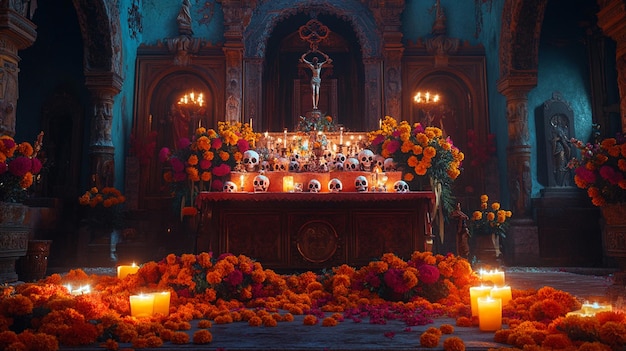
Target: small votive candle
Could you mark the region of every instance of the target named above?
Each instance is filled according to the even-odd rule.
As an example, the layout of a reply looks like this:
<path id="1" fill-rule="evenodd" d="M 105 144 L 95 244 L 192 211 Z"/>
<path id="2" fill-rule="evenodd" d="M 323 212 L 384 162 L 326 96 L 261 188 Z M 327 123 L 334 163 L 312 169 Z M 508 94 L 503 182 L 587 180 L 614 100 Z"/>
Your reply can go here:
<path id="1" fill-rule="evenodd" d="M 495 299 L 497 298 L 501 299 L 502 303 L 502 306 L 507 306 L 508 302 L 512 300 L 512 295 L 511 288 L 508 286 L 503 286 L 501 287 L 493 287 L 490 292 L 490 296 Z"/>
<path id="2" fill-rule="evenodd" d="M 169 291 L 164 291 L 162 292 L 153 293 L 154 298 L 153 309 L 153 314 L 160 314 L 164 316 L 169 316 L 170 300 L 170 295 L 171 295 Z"/>
<path id="3" fill-rule="evenodd" d="M 71 295 L 76 296 L 90 293 L 90 286 L 88 285 L 84 285 L 77 288 L 74 288 L 69 284 L 65 286 L 68 291 Z"/>
<path id="4" fill-rule="evenodd" d="M 283 179 L 283 192 L 293 192 L 294 188 L 294 177 L 292 176 L 284 176 Z"/>
<path id="5" fill-rule="evenodd" d="M 479 297 L 477 300 L 478 313 L 479 325 L 479 330 L 484 331 L 496 331 L 502 328 L 502 301 L 499 299 L 495 299 L 490 296 L 486 296 L 484 297 Z"/>
<path id="6" fill-rule="evenodd" d="M 143 317 L 148 317 L 152 316 L 153 312 L 154 302 L 154 294 L 142 294 L 138 295 L 131 295 L 129 298 L 130 304 L 131 316 L 140 318 Z"/>
<path id="7" fill-rule="evenodd" d="M 486 286 L 481 286 L 483 285 L 475 287 L 470 287 L 470 294 L 471 308 L 472 316 L 478 316 L 478 312 L 477 299 L 480 297 L 485 297 L 489 296 L 491 291 L 492 287 Z"/>
<path id="8" fill-rule="evenodd" d="M 505 284 L 505 275 L 503 271 L 496 270 L 486 271 L 482 270 L 478 273 L 480 273 L 480 279 L 484 282 L 490 281 L 494 286 L 504 286 Z"/>
<path id="9" fill-rule="evenodd" d="M 135 274 L 139 270 L 139 266 L 137 266 L 133 261 L 133 265 L 121 265 L 117 267 L 117 277 L 120 279 L 124 279 L 127 275 L 131 274 Z"/>
<path id="10" fill-rule="evenodd" d="M 583 314 L 595 316 L 596 313 L 604 312 L 608 312 L 612 311 L 612 306 L 610 305 L 603 305 L 596 302 L 592 303 L 587 302 L 582 305 L 582 309 L 581 310 Z"/>

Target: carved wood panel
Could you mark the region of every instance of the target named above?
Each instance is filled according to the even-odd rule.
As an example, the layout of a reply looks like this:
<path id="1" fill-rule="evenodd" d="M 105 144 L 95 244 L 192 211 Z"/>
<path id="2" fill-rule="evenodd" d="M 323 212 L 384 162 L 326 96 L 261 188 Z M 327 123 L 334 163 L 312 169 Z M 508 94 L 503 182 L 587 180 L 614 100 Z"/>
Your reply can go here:
<path id="1" fill-rule="evenodd" d="M 352 221 L 354 228 L 354 237 L 350 239 L 353 243 L 353 250 L 349 253 L 351 261 L 365 264 L 373 258 L 382 256 L 385 253 L 394 253 L 400 257 L 408 259 L 415 250 L 424 250 L 418 246 L 413 234 L 417 224 L 417 217 L 414 211 L 406 211 L 396 210 L 391 212 L 382 213 L 373 211 L 369 212 L 364 211 L 354 214 Z"/>
<path id="2" fill-rule="evenodd" d="M 220 251 L 233 253 L 242 254 L 255 259 L 261 262 L 265 265 L 279 266 L 283 266 L 287 264 L 286 250 L 285 244 L 281 237 L 281 213 L 263 211 L 245 212 L 229 211 L 221 218 L 222 222 L 220 232 L 224 233 L 224 242 L 220 243 Z"/>

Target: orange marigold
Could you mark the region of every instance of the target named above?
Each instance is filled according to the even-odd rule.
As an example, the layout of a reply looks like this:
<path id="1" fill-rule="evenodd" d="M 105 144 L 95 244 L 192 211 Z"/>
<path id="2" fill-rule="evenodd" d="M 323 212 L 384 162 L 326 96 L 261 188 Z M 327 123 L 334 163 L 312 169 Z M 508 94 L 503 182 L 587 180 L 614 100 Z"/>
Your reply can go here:
<path id="1" fill-rule="evenodd" d="M 176 332 L 174 332 L 171 338 L 171 342 L 174 344 L 185 344 L 189 342 L 189 336 L 186 332 L 178 331 Z"/>
<path id="2" fill-rule="evenodd" d="M 263 321 L 259 316 L 253 316 L 248 319 L 248 325 L 250 326 L 257 327 L 262 325 Z"/>
<path id="3" fill-rule="evenodd" d="M 204 329 L 203 330 L 199 330 L 193 333 L 193 343 L 196 344 L 207 344 L 211 342 L 213 337 L 211 333 L 208 330 Z"/>
<path id="4" fill-rule="evenodd" d="M 442 324 L 439 328 L 442 333 L 445 334 L 451 334 L 454 332 L 454 328 L 452 325 L 448 324 Z"/>
<path id="5" fill-rule="evenodd" d="M 318 322 L 318 320 L 316 316 L 312 315 L 307 315 L 304 317 L 303 324 L 306 325 L 316 325 Z"/>
<path id="6" fill-rule="evenodd" d="M 572 346 L 572 342 L 566 335 L 562 334 L 548 334 L 542 344 L 543 348 L 564 349 L 568 347 Z"/>
<path id="7" fill-rule="evenodd" d="M 462 339 L 458 337 L 450 337 L 446 339 L 445 339 L 443 343 L 444 350 L 447 351 L 465 351 L 465 345 Z"/>
<path id="8" fill-rule="evenodd" d="M 426 332 L 422 333 L 420 337 L 420 345 L 424 347 L 433 348 L 437 347 L 439 343 L 440 338 L 439 334 L 426 331 Z"/>
<path id="9" fill-rule="evenodd" d="M 335 318 L 329 317 L 325 317 L 322 322 L 322 326 L 329 327 L 335 326 L 339 323 L 338 322 Z"/>

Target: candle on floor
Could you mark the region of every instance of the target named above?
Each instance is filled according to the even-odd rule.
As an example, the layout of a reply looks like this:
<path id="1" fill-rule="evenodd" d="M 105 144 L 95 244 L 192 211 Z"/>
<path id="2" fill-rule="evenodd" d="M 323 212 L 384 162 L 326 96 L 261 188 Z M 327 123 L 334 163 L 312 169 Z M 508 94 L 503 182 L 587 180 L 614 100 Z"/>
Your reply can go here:
<path id="1" fill-rule="evenodd" d="M 511 289 L 509 286 L 505 286 L 499 287 L 495 286 L 491 289 L 490 294 L 490 296 L 495 299 L 496 298 L 500 298 L 502 302 L 502 306 L 506 306 L 508 302 L 512 300 L 512 294 Z"/>
<path id="2" fill-rule="evenodd" d="M 127 275 L 131 274 L 135 274 L 139 270 L 139 266 L 137 266 L 133 261 L 132 265 L 121 265 L 117 267 L 117 277 L 120 279 L 124 279 Z"/>
<path id="3" fill-rule="evenodd" d="M 154 298 L 153 309 L 153 314 L 160 314 L 164 316 L 169 316 L 170 300 L 170 291 L 164 291 L 162 292 L 153 293 Z"/>
<path id="4" fill-rule="evenodd" d="M 141 294 L 139 295 L 131 295 L 129 298 L 130 304 L 131 316 L 136 317 L 148 317 L 152 316 L 153 312 L 154 302 L 154 294 Z"/>
<path id="5" fill-rule="evenodd" d="M 472 316 L 478 316 L 477 298 L 481 297 L 485 297 L 489 295 L 491 291 L 492 287 L 488 286 L 481 286 L 483 285 L 475 287 L 470 287 L 470 294 L 471 308 Z"/>
<path id="6" fill-rule="evenodd" d="M 496 270 L 486 271 L 482 270 L 478 273 L 480 273 L 480 279 L 484 282 L 490 281 L 493 285 L 498 286 L 504 286 L 505 284 L 505 275 L 503 271 Z"/>
<path id="7" fill-rule="evenodd" d="M 90 286 L 88 285 L 81 286 L 77 288 L 73 288 L 70 284 L 66 284 L 65 287 L 71 295 L 76 296 L 90 293 Z"/>
<path id="8" fill-rule="evenodd" d="M 292 176 L 284 176 L 283 179 L 283 192 L 293 192 L 294 188 L 294 177 Z"/>
<path id="9" fill-rule="evenodd" d="M 595 316 L 596 313 L 603 312 L 608 312 L 612 311 L 612 306 L 610 305 L 603 305 L 596 302 L 592 303 L 586 302 L 582 305 L 582 310 L 581 310 L 583 314 Z"/>
<path id="10" fill-rule="evenodd" d="M 502 328 L 502 301 L 499 299 L 495 299 L 490 296 L 480 297 L 477 300 L 478 313 L 479 325 L 479 330 L 484 331 L 496 331 Z"/>

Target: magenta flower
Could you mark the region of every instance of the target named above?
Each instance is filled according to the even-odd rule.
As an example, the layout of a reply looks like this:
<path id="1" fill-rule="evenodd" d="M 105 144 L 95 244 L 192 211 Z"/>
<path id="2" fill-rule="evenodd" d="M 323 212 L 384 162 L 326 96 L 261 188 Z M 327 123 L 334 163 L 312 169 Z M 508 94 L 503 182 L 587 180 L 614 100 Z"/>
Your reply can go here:
<path id="1" fill-rule="evenodd" d="M 179 149 L 184 149 L 188 147 L 191 143 L 191 141 L 187 138 L 180 138 L 177 145 Z"/>
<path id="2" fill-rule="evenodd" d="M 219 179 L 213 179 L 211 183 L 211 190 L 216 191 L 221 191 L 223 188 L 223 182 Z"/>
<path id="3" fill-rule="evenodd" d="M 175 172 L 182 172 L 184 169 L 184 164 L 180 159 L 176 158 L 172 158 L 170 161 L 171 164 L 174 171 Z"/>
<path id="4" fill-rule="evenodd" d="M 32 169 L 32 162 L 30 158 L 23 156 L 19 156 L 9 163 L 8 168 L 9 172 L 14 175 L 18 177 L 22 177 L 28 172 Z"/>
<path id="5" fill-rule="evenodd" d="M 440 272 L 438 268 L 431 265 L 427 265 L 425 264 L 418 267 L 419 273 L 419 280 L 426 284 L 432 284 L 438 281 L 438 280 L 440 276 Z"/>
<path id="6" fill-rule="evenodd" d="M 201 161 L 200 159 L 199 165 L 202 170 L 206 170 L 211 168 L 212 164 L 212 162 L 208 160 L 204 159 L 202 159 Z"/>
<path id="7" fill-rule="evenodd" d="M 594 183 L 595 183 L 596 179 L 596 177 L 595 173 L 581 166 L 581 167 L 576 168 L 575 171 L 576 175 L 580 177 L 583 181 L 589 184 Z"/>
<path id="8" fill-rule="evenodd" d="M 380 145 L 384 140 L 385 139 L 383 135 L 378 135 L 372 140 L 371 144 L 375 146 Z"/>
<path id="9" fill-rule="evenodd" d="M 237 143 L 238 150 L 243 153 L 244 152 L 248 150 L 249 150 L 250 146 L 248 141 L 244 139 L 239 139 Z"/>
<path id="10" fill-rule="evenodd" d="M 160 162 L 164 162 L 168 160 L 170 156 L 170 149 L 166 147 L 163 147 L 160 151 L 158 156 Z"/>
<path id="11" fill-rule="evenodd" d="M 211 145 L 212 148 L 217 150 L 217 149 L 221 148 L 222 144 L 222 142 L 221 138 L 216 138 L 212 140 Z"/>
<path id="12" fill-rule="evenodd" d="M 243 274 L 240 270 L 236 269 L 235 270 L 228 274 L 224 279 L 224 281 L 228 283 L 232 286 L 236 286 L 240 285 L 243 281 Z"/>
<path id="13" fill-rule="evenodd" d="M 187 177 L 186 173 L 182 172 L 174 172 L 173 177 L 174 181 L 178 182 L 183 181 L 184 181 L 188 178 Z"/>
<path id="14" fill-rule="evenodd" d="M 600 175 L 610 183 L 614 185 L 615 184 L 616 184 L 623 179 L 623 175 L 619 172 L 615 171 L 616 170 L 609 166 L 602 166 L 599 170 Z"/>
<path id="15" fill-rule="evenodd" d="M 395 153 L 398 149 L 400 149 L 401 144 L 400 143 L 398 140 L 390 140 L 388 144 L 387 142 L 387 151 L 391 154 Z"/>
<path id="16" fill-rule="evenodd" d="M 231 169 L 231 168 L 229 165 L 225 164 L 221 164 L 213 169 L 213 174 L 216 176 L 221 177 L 226 175 L 230 173 Z"/>
<path id="17" fill-rule="evenodd" d="M 42 167 L 42 165 L 41 161 L 37 158 L 32 158 L 32 164 L 31 173 L 33 174 L 37 174 L 41 171 Z"/>

